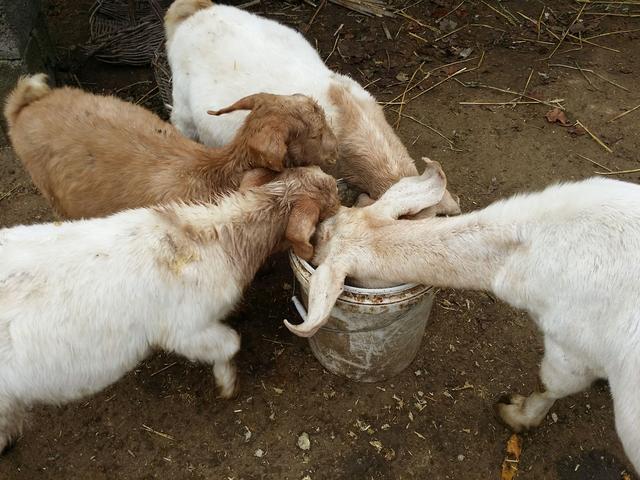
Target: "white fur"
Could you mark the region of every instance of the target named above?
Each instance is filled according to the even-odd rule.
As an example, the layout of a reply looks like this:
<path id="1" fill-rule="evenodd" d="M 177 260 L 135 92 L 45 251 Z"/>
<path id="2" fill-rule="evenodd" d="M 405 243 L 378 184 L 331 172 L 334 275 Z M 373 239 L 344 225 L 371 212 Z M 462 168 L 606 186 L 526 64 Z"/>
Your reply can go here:
<path id="1" fill-rule="evenodd" d="M 171 122 L 186 135 L 213 146 L 228 143 L 240 126 L 246 114 L 239 112 L 221 117 L 211 117 L 206 114 L 207 107 L 217 109 L 233 102 L 244 95 L 260 92 L 287 94 L 303 93 L 316 99 L 325 111 L 339 141 L 341 153 L 337 164 L 353 184 L 376 197 L 403 176 L 417 175 L 417 170 L 406 149 L 386 121 L 383 113 L 376 101 L 362 86 L 350 78 L 329 70 L 316 51 L 301 34 L 290 28 L 276 22 L 231 6 L 215 5 L 197 12 L 176 24 L 173 13 L 199 0 L 176 0 L 166 18 L 165 27 L 171 34 L 167 43 L 167 50 L 173 78 L 173 109 L 171 115 Z M 345 87 L 350 105 L 336 105 L 330 98 L 329 90 L 332 85 Z M 358 162 L 370 164 L 367 174 L 351 168 L 351 157 L 359 157 Z M 349 110 L 352 119 L 348 128 L 340 112 L 341 108 Z"/>
<path id="2" fill-rule="evenodd" d="M 482 210 L 453 218 L 435 218 L 411 221 L 395 220 L 401 212 L 388 209 L 388 200 L 398 201 L 393 194 L 408 190 L 406 184 L 391 188 L 380 201 L 362 209 L 343 209 L 319 227 L 315 261 L 320 266 L 311 281 L 307 322 L 299 326 L 288 325 L 294 332 L 305 336 L 312 335 L 326 320 L 346 277 L 389 282 L 414 282 L 444 287 L 480 289 L 488 290 L 512 306 L 526 310 L 544 334 L 545 353 L 539 373 L 547 391 L 527 397 L 514 396 L 510 404 L 499 404 L 499 411 L 504 421 L 517 431 L 539 425 L 555 400 L 584 390 L 597 378 L 609 379 L 614 403 L 617 430 L 626 452 L 636 469 L 640 469 L 640 280 L 640 185 L 594 177 L 584 181 L 551 186 L 542 192 L 516 196 L 496 203 Z M 436 190 L 443 194 L 445 186 L 444 177 L 427 171 L 423 177 L 431 194 Z M 434 198 L 413 194 L 413 208 L 424 208 L 434 203 Z M 399 204 L 410 212 L 410 198 Z"/>
<path id="3" fill-rule="evenodd" d="M 294 169 L 288 169 L 293 181 L 276 182 L 247 193 L 237 193 L 224 198 L 216 205 L 175 206 L 129 210 L 105 218 L 0 229 L 0 452 L 20 432 L 24 408 L 36 403 L 63 403 L 97 392 L 119 379 L 156 348 L 179 353 L 192 360 L 214 364 L 214 375 L 224 397 L 232 396 L 236 387 L 236 374 L 232 358 L 239 349 L 240 339 L 235 331 L 221 322 L 233 309 L 261 263 L 282 239 L 295 194 L 307 195 L 309 184 L 295 183 Z"/>

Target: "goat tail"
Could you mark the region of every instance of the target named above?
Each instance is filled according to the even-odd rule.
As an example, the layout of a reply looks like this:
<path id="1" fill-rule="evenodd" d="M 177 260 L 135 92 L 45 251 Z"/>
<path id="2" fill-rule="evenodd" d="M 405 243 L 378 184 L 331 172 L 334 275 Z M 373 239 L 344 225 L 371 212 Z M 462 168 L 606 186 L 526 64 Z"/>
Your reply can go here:
<path id="1" fill-rule="evenodd" d="M 181 23 L 198 11 L 205 9 L 213 5 L 211 0 L 175 0 L 167 11 L 164 18 L 165 35 L 167 44 L 171 41 L 176 30 Z"/>
<path id="2" fill-rule="evenodd" d="M 47 82 L 48 78 L 46 74 L 40 73 L 30 76 L 22 76 L 18 81 L 16 86 L 7 98 L 4 110 L 4 114 L 9 126 L 12 127 L 15 123 L 20 112 L 29 105 L 50 93 L 51 89 Z"/>

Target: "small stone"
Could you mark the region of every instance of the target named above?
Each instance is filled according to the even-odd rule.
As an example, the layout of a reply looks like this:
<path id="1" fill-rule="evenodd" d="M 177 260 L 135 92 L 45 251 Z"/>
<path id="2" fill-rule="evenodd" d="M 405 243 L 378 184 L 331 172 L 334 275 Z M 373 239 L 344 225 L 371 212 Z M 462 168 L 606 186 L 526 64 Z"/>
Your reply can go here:
<path id="1" fill-rule="evenodd" d="M 558 419 L 558 415 L 556 413 L 552 413 L 551 416 L 552 419 L 554 423 L 557 423 Z"/>
<path id="2" fill-rule="evenodd" d="M 297 444 L 297 445 L 300 449 L 305 451 L 310 449 L 310 439 L 308 433 L 304 432 L 298 437 Z"/>
<path id="3" fill-rule="evenodd" d="M 465 457 L 465 456 L 461 454 L 460 455 L 459 454 L 457 458 L 458 460 L 459 461 L 464 461 Z"/>
<path id="4" fill-rule="evenodd" d="M 258 449 L 254 452 L 254 456 L 260 458 L 262 458 L 264 454 L 264 451 L 262 449 Z"/>

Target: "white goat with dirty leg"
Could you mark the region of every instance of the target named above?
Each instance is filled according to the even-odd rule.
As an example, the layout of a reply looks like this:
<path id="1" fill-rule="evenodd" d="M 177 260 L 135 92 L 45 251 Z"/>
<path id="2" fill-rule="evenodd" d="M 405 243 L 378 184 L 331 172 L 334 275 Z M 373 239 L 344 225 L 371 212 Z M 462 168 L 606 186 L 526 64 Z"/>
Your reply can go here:
<path id="1" fill-rule="evenodd" d="M 182 133 L 213 147 L 229 143 L 241 125 L 246 114 L 239 112 L 218 117 L 207 116 L 201 107 L 220 108 L 236 101 L 240 97 L 260 91 L 285 94 L 301 93 L 315 98 L 325 112 L 338 141 L 338 158 L 334 173 L 375 199 L 404 176 L 418 176 L 418 171 L 409 153 L 389 123 L 376 99 L 357 82 L 349 77 L 332 71 L 325 64 L 314 47 L 296 30 L 275 21 L 232 6 L 212 4 L 209 0 L 174 0 L 165 17 L 168 61 L 172 70 L 173 101 L 171 121 Z M 447 192 L 442 203 L 435 211 L 451 214 L 460 214 L 458 200 Z"/>
<path id="2" fill-rule="evenodd" d="M 195 361 L 213 364 L 213 374 L 223 397 L 231 397 L 237 390 L 236 371 L 232 360 L 241 345 L 239 335 L 222 321 L 234 309 L 263 261 L 276 249 L 288 243 L 303 257 L 311 258 L 313 250 L 309 242 L 318 221 L 335 212 L 339 206 L 335 180 L 316 167 L 289 168 L 270 183 L 224 197 L 215 204 L 175 204 L 125 211 L 105 218 L 0 229 L 0 451 L 20 433 L 25 409 L 34 404 L 68 402 L 99 391 L 123 376 L 154 349 L 173 351 Z M 249 172 L 240 188 L 247 189 L 263 176 Z"/>
<path id="3" fill-rule="evenodd" d="M 372 205 L 357 209 L 340 208 L 339 213 L 318 226 L 314 264 L 319 265 L 310 282 L 308 316 L 302 325 L 286 325 L 291 331 L 302 336 L 311 336 L 326 322 L 347 275 L 359 281 L 412 282 L 443 287 L 487 290 L 514 307 L 526 310 L 544 335 L 545 352 L 539 374 L 546 391 L 534 393 L 527 397 L 513 396 L 510 403 L 497 404 L 499 415 L 513 429 L 518 431 L 539 425 L 556 400 L 584 390 L 597 378 L 608 378 L 613 398 L 617 430 L 627 454 L 636 469 L 640 469 L 640 306 L 640 185 L 600 178 L 552 186 L 541 192 L 516 196 L 496 203 L 482 210 L 457 217 L 414 220 L 396 220 L 399 216 L 421 210 L 439 202 L 447 183 L 437 163 L 429 163 L 420 181 L 404 178 Z"/>

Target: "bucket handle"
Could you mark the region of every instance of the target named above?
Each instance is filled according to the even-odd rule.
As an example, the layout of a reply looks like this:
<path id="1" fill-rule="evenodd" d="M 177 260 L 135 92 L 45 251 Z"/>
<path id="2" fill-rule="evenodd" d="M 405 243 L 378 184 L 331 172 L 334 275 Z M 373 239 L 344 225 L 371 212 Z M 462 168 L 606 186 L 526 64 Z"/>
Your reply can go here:
<path id="1" fill-rule="evenodd" d="M 301 301 L 300 301 L 296 295 L 293 295 L 291 299 L 293 303 L 295 308 L 302 319 L 302 320 L 306 322 L 307 320 L 307 312 L 304 306 Z"/>

